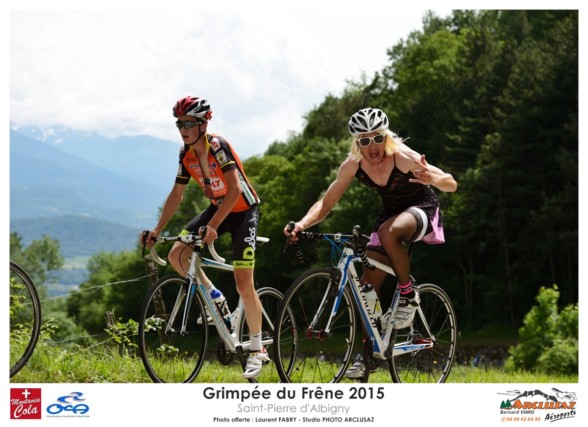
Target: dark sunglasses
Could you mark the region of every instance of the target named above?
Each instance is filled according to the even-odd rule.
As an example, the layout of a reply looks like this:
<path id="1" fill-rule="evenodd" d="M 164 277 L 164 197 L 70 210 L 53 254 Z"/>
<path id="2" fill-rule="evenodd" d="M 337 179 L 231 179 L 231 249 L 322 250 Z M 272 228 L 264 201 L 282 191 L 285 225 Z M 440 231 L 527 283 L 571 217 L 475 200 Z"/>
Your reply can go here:
<path id="1" fill-rule="evenodd" d="M 370 144 L 372 140 L 377 144 L 382 144 L 385 140 L 387 135 L 383 134 L 379 134 L 372 137 L 366 137 L 358 138 L 357 141 L 361 147 L 368 147 Z"/>
<path id="2" fill-rule="evenodd" d="M 187 128 L 185 129 L 190 129 L 194 127 L 198 126 L 204 123 L 205 122 L 200 121 L 196 121 L 188 120 L 184 121 L 178 120 L 175 122 L 178 129 L 180 129 L 183 127 Z"/>

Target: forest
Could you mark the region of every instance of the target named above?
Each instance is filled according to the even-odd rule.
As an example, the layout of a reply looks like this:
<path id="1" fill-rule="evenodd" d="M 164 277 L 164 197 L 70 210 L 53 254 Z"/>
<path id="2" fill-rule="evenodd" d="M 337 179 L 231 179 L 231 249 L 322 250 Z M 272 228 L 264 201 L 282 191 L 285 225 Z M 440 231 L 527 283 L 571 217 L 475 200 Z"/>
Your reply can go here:
<path id="1" fill-rule="evenodd" d="M 261 199 L 259 235 L 269 237 L 271 241 L 257 250 L 255 276 L 259 286 L 272 286 L 284 291 L 306 267 L 300 265 L 292 251 L 285 250 L 284 225 L 291 220 L 298 220 L 325 191 L 349 150 L 351 139 L 346 126 L 350 115 L 364 107 L 377 107 L 388 113 L 391 128 L 413 149 L 425 155 L 429 162 L 452 174 L 459 184 L 456 193 L 438 193 L 442 205 L 446 244 L 440 245 L 417 244 L 412 259 L 412 273 L 417 281 L 437 283 L 448 292 L 457 311 L 460 330 L 465 333 L 496 328 L 519 330 L 541 287 L 558 286 L 561 306 L 578 303 L 578 11 L 564 10 L 455 11 L 444 19 L 429 13 L 423 20 L 423 27 L 388 49 L 388 64 L 372 76 L 364 75 L 361 81 L 349 81 L 341 94 L 330 94 L 306 115 L 303 131 L 291 134 L 286 141 L 275 141 L 263 155 L 244 159 L 245 169 Z M 45 314 L 58 313 L 64 324 L 56 335 L 95 335 L 105 331 L 105 312 L 113 312 L 122 322 L 137 318 L 140 302 L 149 284 L 139 245 L 135 250 L 117 253 L 101 253 L 92 257 L 88 266 L 90 278 L 64 301 L 54 301 Z M 312 231 L 349 232 L 357 223 L 367 235 L 380 207 L 379 196 L 356 182 L 346 193 L 330 216 Z M 177 234 L 186 223 L 209 204 L 197 186 L 190 183 L 181 206 L 165 232 Z M 331 258 L 326 245 L 305 242 L 304 249 L 317 266 L 327 266 Z M 231 274 L 211 278 L 234 305 L 237 297 Z M 219 253 L 229 256 L 229 236 L 222 236 L 216 245 Z"/>

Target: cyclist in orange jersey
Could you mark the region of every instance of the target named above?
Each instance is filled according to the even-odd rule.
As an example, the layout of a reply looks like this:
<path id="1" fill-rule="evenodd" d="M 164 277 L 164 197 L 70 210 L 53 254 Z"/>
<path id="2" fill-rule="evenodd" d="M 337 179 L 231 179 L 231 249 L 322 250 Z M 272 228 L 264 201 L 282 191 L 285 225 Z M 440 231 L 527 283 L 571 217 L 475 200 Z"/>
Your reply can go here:
<path id="1" fill-rule="evenodd" d="M 224 232 L 231 232 L 232 242 L 234 274 L 238 292 L 243 301 L 247 324 L 251 334 L 251 350 L 243 376 L 247 378 L 253 378 L 260 374 L 263 365 L 269 361 L 268 355 L 261 343 L 261 304 L 254 287 L 254 274 L 255 250 L 258 222 L 258 208 L 259 199 L 248 179 L 238 156 L 231 145 L 222 137 L 207 132 L 208 124 L 212 117 L 212 111 L 206 99 L 188 96 L 177 101 L 173 108 L 173 115 L 177 118 L 176 124 L 184 144 L 180 150 L 178 171 L 173 188 L 166 200 L 156 227 L 147 236 L 147 244 L 152 246 L 152 240 L 161 233 L 180 205 L 186 186 L 191 178 L 197 182 L 211 202 L 207 208 L 188 223 L 182 233 L 198 233 L 202 226 L 206 226 L 206 231 L 203 237 L 205 243 L 212 243 Z M 173 267 L 180 275 L 185 276 L 191 253 L 183 243 L 177 241 L 172 248 L 168 257 Z M 208 280 L 209 291 L 215 290 L 214 285 Z"/>

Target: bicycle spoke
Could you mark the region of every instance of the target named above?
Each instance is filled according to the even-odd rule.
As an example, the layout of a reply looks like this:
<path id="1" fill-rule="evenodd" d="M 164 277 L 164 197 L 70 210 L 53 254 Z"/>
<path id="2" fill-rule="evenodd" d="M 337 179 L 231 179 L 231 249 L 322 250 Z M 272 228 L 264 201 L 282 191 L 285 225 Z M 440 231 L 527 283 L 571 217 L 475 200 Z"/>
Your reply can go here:
<path id="1" fill-rule="evenodd" d="M 186 280 L 178 276 L 169 276 L 157 281 L 150 290 L 142 306 L 139 324 L 139 340 L 140 352 L 143 362 L 148 373 L 154 382 L 190 382 L 194 380 L 202 365 L 208 340 L 208 327 L 201 300 L 198 294 L 193 294 L 191 304 L 185 305 L 188 284 Z M 189 312 L 183 312 L 185 306 L 189 306 Z M 187 318 L 183 324 L 184 314 Z"/>
<path id="2" fill-rule="evenodd" d="M 275 330 L 275 322 L 283 299 L 283 295 L 275 289 L 267 287 L 257 290 L 262 307 L 262 342 L 271 357 L 273 353 Z M 259 376 L 248 380 L 251 382 L 266 383 L 275 383 L 281 381 L 275 367 L 275 363 L 269 362 L 262 370 Z M 244 344 L 249 344 L 250 338 L 250 334 L 246 325 L 245 316 L 241 316 L 241 326 L 239 329 L 241 332 L 240 341 Z M 246 359 L 248 354 L 244 354 Z"/>
<path id="3" fill-rule="evenodd" d="M 455 312 L 447 294 L 438 286 L 430 284 L 419 285 L 419 291 L 421 299 L 420 305 L 421 309 L 416 315 L 411 327 L 399 330 L 396 337 L 396 343 L 402 343 L 408 347 L 415 344 L 415 349 L 401 354 L 393 358 L 391 366 L 392 375 L 395 382 L 407 382 L 426 383 L 445 382 L 451 369 L 455 356 L 457 336 L 457 329 Z M 416 348 L 423 345 L 423 349 Z"/>
<path id="4" fill-rule="evenodd" d="M 336 294 L 336 284 L 331 280 L 331 269 L 319 269 L 305 273 L 293 283 L 284 300 L 293 316 L 293 322 L 287 321 L 282 310 L 278 318 L 278 329 L 275 356 L 277 367 L 282 381 L 288 382 L 315 383 L 336 382 L 340 381 L 350 361 L 355 337 L 355 313 L 350 294 L 346 291 L 335 316 L 331 321 L 330 317 Z M 327 330 L 330 319 L 331 328 Z"/>

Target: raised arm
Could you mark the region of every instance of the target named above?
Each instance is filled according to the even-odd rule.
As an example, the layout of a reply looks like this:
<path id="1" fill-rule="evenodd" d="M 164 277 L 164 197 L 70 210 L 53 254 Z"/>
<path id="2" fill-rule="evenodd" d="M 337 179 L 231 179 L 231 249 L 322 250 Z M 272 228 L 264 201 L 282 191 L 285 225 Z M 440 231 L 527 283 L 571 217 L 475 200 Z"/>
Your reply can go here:
<path id="1" fill-rule="evenodd" d="M 428 164 L 423 153 L 420 159 L 416 162 L 417 166 L 416 168 L 412 170 L 413 174 L 415 178 L 409 180 L 412 182 L 416 182 L 425 185 L 429 184 L 444 192 L 455 192 L 457 189 L 457 183 L 451 174 L 444 172 L 439 168 L 432 165 Z"/>
<path id="2" fill-rule="evenodd" d="M 445 172 L 439 168 L 427 162 L 424 154 L 420 154 L 403 144 L 398 157 L 399 161 L 397 166 L 404 172 L 411 171 L 415 177 L 409 180 L 410 182 L 417 183 L 424 185 L 431 185 L 444 192 L 453 192 L 457 190 L 457 183 L 451 174 Z"/>

